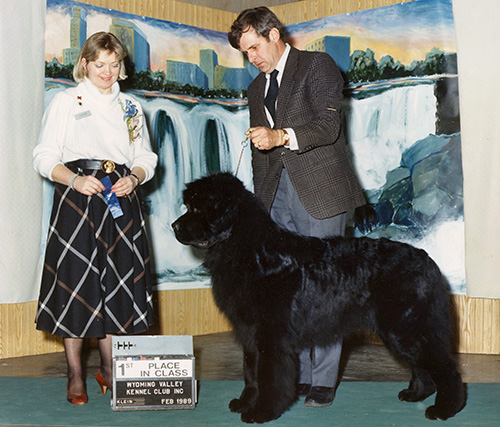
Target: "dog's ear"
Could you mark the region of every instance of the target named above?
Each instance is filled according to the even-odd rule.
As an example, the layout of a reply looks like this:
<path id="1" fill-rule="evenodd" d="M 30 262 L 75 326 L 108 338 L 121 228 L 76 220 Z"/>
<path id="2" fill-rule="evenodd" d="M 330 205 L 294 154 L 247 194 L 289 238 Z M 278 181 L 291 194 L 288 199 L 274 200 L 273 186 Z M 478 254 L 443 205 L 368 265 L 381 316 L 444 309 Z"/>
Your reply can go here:
<path id="1" fill-rule="evenodd" d="M 218 172 L 204 177 L 187 184 L 183 194 L 184 205 L 192 211 L 202 211 L 207 214 L 222 216 L 235 216 L 240 210 L 240 206 L 250 206 L 247 202 L 249 198 L 254 198 L 253 194 L 245 188 L 243 182 L 230 173 L 226 172 Z"/>

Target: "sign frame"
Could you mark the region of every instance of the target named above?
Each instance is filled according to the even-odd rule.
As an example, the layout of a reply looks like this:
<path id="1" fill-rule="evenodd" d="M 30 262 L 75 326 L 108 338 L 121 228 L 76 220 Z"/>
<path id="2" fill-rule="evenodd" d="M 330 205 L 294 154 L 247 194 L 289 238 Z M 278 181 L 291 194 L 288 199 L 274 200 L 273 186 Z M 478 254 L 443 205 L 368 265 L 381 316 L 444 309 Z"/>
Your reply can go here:
<path id="1" fill-rule="evenodd" d="M 193 355 L 192 336 L 139 336 L 135 337 L 127 336 L 113 336 L 113 395 L 111 406 L 114 411 L 142 410 L 185 409 L 194 409 L 197 402 L 197 382 L 195 378 L 195 359 Z"/>

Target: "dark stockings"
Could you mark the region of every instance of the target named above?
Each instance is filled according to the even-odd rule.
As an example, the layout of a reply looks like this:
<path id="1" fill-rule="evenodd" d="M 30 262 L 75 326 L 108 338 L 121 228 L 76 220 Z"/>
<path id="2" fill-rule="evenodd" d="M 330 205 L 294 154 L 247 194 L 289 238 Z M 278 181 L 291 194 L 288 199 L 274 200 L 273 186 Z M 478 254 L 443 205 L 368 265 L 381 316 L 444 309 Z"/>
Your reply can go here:
<path id="1" fill-rule="evenodd" d="M 68 379 L 68 390 L 73 394 L 79 395 L 85 393 L 86 389 L 82 366 L 82 360 L 83 338 L 65 338 L 63 339 L 68 369 L 67 373 Z M 108 384 L 112 384 L 113 377 L 112 358 L 112 335 L 106 335 L 106 337 L 98 339 L 98 347 L 101 361 L 100 366 L 100 370 L 101 374 Z"/>
<path id="2" fill-rule="evenodd" d="M 113 377 L 112 354 L 112 335 L 106 335 L 106 337 L 98 339 L 98 347 L 100 355 L 100 371 L 102 376 L 107 383 L 111 385 L 113 384 Z"/>
<path id="3" fill-rule="evenodd" d="M 85 382 L 83 378 L 83 374 L 81 358 L 83 346 L 83 338 L 64 338 L 63 340 L 65 351 L 68 370 L 67 369 L 68 383 L 68 388 L 69 392 L 76 395 L 80 395 L 86 392 Z"/>

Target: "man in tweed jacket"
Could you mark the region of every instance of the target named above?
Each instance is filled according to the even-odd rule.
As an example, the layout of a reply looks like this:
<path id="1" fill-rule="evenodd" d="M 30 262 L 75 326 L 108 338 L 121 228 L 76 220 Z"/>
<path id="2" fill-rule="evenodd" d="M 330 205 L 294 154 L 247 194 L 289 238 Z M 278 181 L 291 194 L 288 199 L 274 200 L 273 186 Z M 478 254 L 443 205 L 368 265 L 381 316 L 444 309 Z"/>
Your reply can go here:
<path id="1" fill-rule="evenodd" d="M 344 234 L 346 211 L 365 204 L 363 193 L 347 156 L 344 137 L 341 128 L 341 107 L 343 79 L 333 59 L 326 53 L 300 51 L 284 43 L 285 30 L 275 15 L 266 7 L 244 10 L 232 25 L 228 38 L 232 46 L 242 51 L 261 72 L 248 87 L 248 100 L 251 126 L 248 132 L 252 142 L 252 163 L 255 194 L 259 197 L 277 223 L 290 230 L 300 234 L 321 237 Z M 300 355 L 299 393 L 307 395 L 305 404 L 309 406 L 326 406 L 332 403 L 335 393 L 341 348 L 341 337 L 332 348 L 315 348 Z M 274 116 L 272 111 L 273 103 L 267 108 L 264 101 L 272 82 L 274 69 L 278 71 L 276 79 L 279 87 Z"/>

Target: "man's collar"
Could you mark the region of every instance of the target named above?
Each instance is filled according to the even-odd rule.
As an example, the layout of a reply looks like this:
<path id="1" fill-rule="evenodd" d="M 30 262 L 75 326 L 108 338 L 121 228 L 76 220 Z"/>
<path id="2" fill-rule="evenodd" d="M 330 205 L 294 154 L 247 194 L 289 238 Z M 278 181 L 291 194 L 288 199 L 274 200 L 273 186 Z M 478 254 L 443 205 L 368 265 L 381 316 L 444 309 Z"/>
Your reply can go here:
<path id="1" fill-rule="evenodd" d="M 280 83 L 286 63 L 287 60 L 291 49 L 290 45 L 286 42 L 286 47 L 284 52 L 281 57 L 275 69 L 278 70 L 278 82 Z M 269 78 L 270 74 L 266 74 L 266 77 Z"/>

